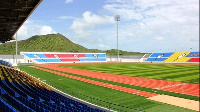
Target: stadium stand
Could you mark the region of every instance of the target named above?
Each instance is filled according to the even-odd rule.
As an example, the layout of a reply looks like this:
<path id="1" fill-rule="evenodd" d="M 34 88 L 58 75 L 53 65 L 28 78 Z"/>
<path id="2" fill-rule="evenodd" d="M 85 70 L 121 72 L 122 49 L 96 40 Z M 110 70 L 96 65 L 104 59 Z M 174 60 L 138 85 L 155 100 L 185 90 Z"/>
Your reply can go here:
<path id="1" fill-rule="evenodd" d="M 106 62 L 106 54 L 104 53 L 52 53 L 54 52 L 50 53 L 34 52 L 21 52 L 20 54 L 25 56 L 26 60 L 31 60 L 32 62 L 39 63 L 57 63 L 74 62 Z"/>
<path id="2" fill-rule="evenodd" d="M 156 58 L 147 58 L 146 61 L 155 61 Z"/>
<path id="3" fill-rule="evenodd" d="M 174 61 L 176 62 L 187 62 L 192 58 L 186 57 L 182 58 L 179 58 Z"/>
<path id="4" fill-rule="evenodd" d="M 200 52 L 191 52 L 185 57 L 200 57 Z"/>
<path id="5" fill-rule="evenodd" d="M 191 62 L 200 62 L 200 58 L 192 58 L 188 61 Z"/>
<path id="6" fill-rule="evenodd" d="M 43 54 L 48 58 L 54 58 L 56 57 L 51 54 Z"/>
<path id="7" fill-rule="evenodd" d="M 162 53 L 154 53 L 149 57 L 159 57 L 157 56 L 164 54 Z"/>
<path id="8" fill-rule="evenodd" d="M 30 58 L 37 58 L 32 54 L 24 53 L 24 55 Z"/>
<path id="9" fill-rule="evenodd" d="M 177 58 L 177 57 L 186 55 L 187 54 L 184 52 L 176 52 L 172 54 L 169 58 Z M 190 52 L 187 53 L 188 55 L 189 53 Z"/>
<path id="10" fill-rule="evenodd" d="M 153 53 L 144 61 L 149 62 L 200 62 L 199 60 L 200 60 L 199 58 L 200 54 L 199 52 L 175 52 L 171 53 Z"/>
<path id="11" fill-rule="evenodd" d="M 59 59 L 63 62 L 76 62 L 80 60 L 77 59 Z"/>
<path id="12" fill-rule="evenodd" d="M 43 58 L 48 58 L 43 54 L 37 54 L 38 57 Z"/>
<path id="13" fill-rule="evenodd" d="M 17 70 L 11 67 L 6 65 L 7 64 L 0 63 L 0 111 L 13 112 L 102 112 L 106 111 L 96 107 L 96 108 L 90 106 L 79 102 L 62 95 L 49 86 L 42 84 L 39 80 L 35 79 L 27 74 L 23 72 Z"/>
<path id="14" fill-rule="evenodd" d="M 188 55 L 190 52 L 176 52 L 170 56 L 168 59 L 165 60 L 165 62 L 187 62 L 190 58 L 188 59 L 188 58 L 184 58 L 186 55 Z M 183 58 L 183 59 L 182 59 Z"/>
<path id="15" fill-rule="evenodd" d="M 56 55 L 60 58 L 74 58 L 74 55 L 72 54 L 58 54 Z"/>
<path id="16" fill-rule="evenodd" d="M 11 63 L 0 59 L 0 63 L 7 65 L 13 65 Z"/>
<path id="17" fill-rule="evenodd" d="M 154 61 L 158 62 L 162 62 L 167 59 L 167 58 L 173 54 L 174 53 L 153 53 L 149 56 L 150 57 L 146 59 L 146 61 L 150 61 L 150 62 Z"/>
<path id="18" fill-rule="evenodd" d="M 191 59 L 187 62 L 200 62 L 200 52 L 191 52 L 185 57 L 191 57 Z"/>

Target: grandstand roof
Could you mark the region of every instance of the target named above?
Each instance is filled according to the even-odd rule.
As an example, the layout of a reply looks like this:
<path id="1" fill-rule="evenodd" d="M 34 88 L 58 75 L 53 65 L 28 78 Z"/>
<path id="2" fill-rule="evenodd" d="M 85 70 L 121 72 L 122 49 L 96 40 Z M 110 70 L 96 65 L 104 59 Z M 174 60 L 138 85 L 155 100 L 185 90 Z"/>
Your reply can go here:
<path id="1" fill-rule="evenodd" d="M 18 30 L 22 25 L 28 18 L 39 4 L 43 1 L 41 0 L 0 0 L 0 43 L 5 43 L 6 41 L 15 40 L 14 37 L 13 37 Z"/>

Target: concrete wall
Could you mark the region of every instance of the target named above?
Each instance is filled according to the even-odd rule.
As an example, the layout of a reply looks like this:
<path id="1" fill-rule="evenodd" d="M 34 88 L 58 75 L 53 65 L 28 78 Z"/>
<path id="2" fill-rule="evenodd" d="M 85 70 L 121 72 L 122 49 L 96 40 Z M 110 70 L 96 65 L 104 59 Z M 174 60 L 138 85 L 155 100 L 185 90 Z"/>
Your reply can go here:
<path id="1" fill-rule="evenodd" d="M 17 59 L 17 63 L 24 63 L 25 61 L 24 60 L 24 56 L 22 55 L 16 55 L 18 56 L 14 55 L 0 55 L 0 58 L 13 64 L 16 63 L 16 57 Z"/>
<path id="2" fill-rule="evenodd" d="M 119 55 L 119 62 L 139 62 L 139 60 L 145 55 Z M 111 56 L 106 56 L 107 63 L 108 62 L 117 62 L 117 55 L 109 55 Z"/>

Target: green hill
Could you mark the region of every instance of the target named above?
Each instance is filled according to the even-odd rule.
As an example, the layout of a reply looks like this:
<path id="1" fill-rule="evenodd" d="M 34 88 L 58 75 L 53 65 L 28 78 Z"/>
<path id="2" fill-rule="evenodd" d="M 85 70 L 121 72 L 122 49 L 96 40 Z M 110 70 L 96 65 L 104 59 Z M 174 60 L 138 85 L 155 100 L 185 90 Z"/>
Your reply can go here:
<path id="1" fill-rule="evenodd" d="M 20 51 L 29 52 L 84 52 L 91 53 L 89 52 L 101 53 L 105 53 L 105 51 L 107 55 L 116 55 L 117 53 L 117 51 L 113 49 L 111 50 L 103 51 L 96 49 L 88 49 L 78 44 L 74 43 L 68 39 L 64 36 L 60 34 L 47 34 L 49 35 L 34 36 L 27 39 L 26 40 L 18 41 L 18 55 Z M 15 42 L 7 42 L 9 43 L 0 44 L 0 54 L 17 54 L 15 53 L 16 47 Z M 120 49 L 120 55 L 135 54 L 139 54 L 141 53 L 136 53 L 132 52 L 122 51 Z"/>

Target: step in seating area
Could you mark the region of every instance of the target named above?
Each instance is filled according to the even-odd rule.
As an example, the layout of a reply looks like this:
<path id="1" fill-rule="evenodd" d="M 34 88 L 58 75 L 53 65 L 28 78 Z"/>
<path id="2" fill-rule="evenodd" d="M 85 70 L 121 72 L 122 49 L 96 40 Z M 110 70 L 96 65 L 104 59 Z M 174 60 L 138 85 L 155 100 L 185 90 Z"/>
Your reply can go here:
<path id="1" fill-rule="evenodd" d="M 149 62 L 200 62 L 200 57 L 199 59 L 200 55 L 200 52 L 172 52 L 170 53 L 153 53 L 144 61 Z"/>
<path id="2" fill-rule="evenodd" d="M 54 89 L 49 86 L 45 85 L 38 80 L 33 78 L 27 74 L 23 72 L 17 70 L 13 68 L 0 63 L 0 111 L 3 112 L 55 112 L 103 112 L 105 111 L 98 109 L 100 108 L 93 108 L 87 105 L 71 99 L 67 97 L 60 94 Z"/>
<path id="3" fill-rule="evenodd" d="M 26 60 L 31 60 L 32 62 L 39 63 L 58 63 L 75 62 L 106 62 L 106 54 L 104 53 L 55 53 L 51 52 L 53 53 L 39 52 L 21 52 L 20 54 L 25 56 Z"/>

